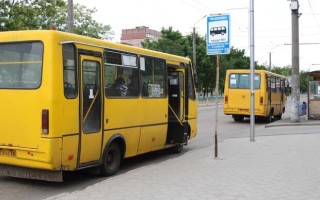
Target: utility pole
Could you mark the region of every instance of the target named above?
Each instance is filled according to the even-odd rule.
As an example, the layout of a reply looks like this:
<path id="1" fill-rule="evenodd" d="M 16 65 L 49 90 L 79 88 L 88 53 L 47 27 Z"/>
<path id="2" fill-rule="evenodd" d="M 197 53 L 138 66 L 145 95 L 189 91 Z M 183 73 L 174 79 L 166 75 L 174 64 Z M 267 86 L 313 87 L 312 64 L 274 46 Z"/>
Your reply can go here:
<path id="1" fill-rule="evenodd" d="M 250 141 L 253 142 L 255 141 L 255 103 L 254 94 L 255 90 L 254 85 L 254 73 L 255 69 L 254 62 L 254 0 L 250 0 L 250 78 L 250 89 L 251 93 L 250 100 Z"/>
<path id="2" fill-rule="evenodd" d="M 269 52 L 269 71 L 271 71 L 271 52 Z"/>
<path id="3" fill-rule="evenodd" d="M 196 22 L 194 23 L 193 32 L 193 65 L 196 70 L 196 27 L 195 27 L 198 22 L 199 22 L 207 16 L 206 14 L 205 16 L 204 16 Z"/>
<path id="4" fill-rule="evenodd" d="M 73 29 L 74 20 L 73 17 L 73 0 L 68 0 L 68 31 L 69 33 L 73 33 L 74 32 Z"/>
<path id="5" fill-rule="evenodd" d="M 196 36 L 195 25 L 193 28 L 193 67 L 196 68 Z"/>
<path id="6" fill-rule="evenodd" d="M 300 122 L 299 110 L 300 96 L 300 87 L 299 66 L 299 4 L 298 0 L 291 0 L 290 8 L 292 12 L 291 14 L 292 16 L 292 79 L 291 77 L 292 82 L 291 103 L 291 121 L 294 122 Z"/>

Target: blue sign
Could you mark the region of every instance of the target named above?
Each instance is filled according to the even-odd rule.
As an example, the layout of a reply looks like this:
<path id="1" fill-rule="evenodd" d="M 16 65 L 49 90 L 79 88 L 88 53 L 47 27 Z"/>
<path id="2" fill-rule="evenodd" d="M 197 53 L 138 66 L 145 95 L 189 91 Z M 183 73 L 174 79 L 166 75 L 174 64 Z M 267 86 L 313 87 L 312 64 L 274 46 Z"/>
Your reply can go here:
<path id="1" fill-rule="evenodd" d="M 231 15 L 228 14 L 224 15 L 216 15 L 207 17 L 207 55 L 228 54 L 230 53 L 230 16 Z"/>

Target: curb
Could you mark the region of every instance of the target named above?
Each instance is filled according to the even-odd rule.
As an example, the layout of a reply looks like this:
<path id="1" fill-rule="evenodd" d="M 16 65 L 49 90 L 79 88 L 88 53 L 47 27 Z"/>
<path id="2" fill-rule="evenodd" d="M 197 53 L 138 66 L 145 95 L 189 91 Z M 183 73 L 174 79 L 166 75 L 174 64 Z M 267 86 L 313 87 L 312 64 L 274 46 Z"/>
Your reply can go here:
<path id="1" fill-rule="evenodd" d="M 277 127 L 288 126 L 320 126 L 320 121 L 318 120 L 303 120 L 303 122 L 289 122 L 277 123 L 277 122 L 265 125 L 265 128 Z"/>

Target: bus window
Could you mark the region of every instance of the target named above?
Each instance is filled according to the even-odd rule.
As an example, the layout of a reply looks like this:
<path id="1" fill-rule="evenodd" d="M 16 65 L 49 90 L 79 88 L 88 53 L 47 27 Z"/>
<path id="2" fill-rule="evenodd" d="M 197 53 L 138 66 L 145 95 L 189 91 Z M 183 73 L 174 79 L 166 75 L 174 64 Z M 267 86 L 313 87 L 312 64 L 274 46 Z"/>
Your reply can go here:
<path id="1" fill-rule="evenodd" d="M 271 93 L 276 93 L 277 92 L 276 89 L 276 79 L 273 75 L 271 78 Z"/>
<path id="2" fill-rule="evenodd" d="M 105 54 L 105 68 L 104 72 L 105 80 L 105 87 L 106 93 L 105 91 L 107 97 L 139 97 L 139 82 L 138 77 L 139 73 L 137 63 L 137 55 L 127 55 L 115 52 L 111 52 L 107 51 Z"/>
<path id="3" fill-rule="evenodd" d="M 101 103 L 100 96 L 101 92 L 99 92 L 101 87 L 100 86 L 100 63 L 95 61 L 88 60 L 84 60 L 82 63 L 83 95 L 83 117 L 84 115 L 83 132 L 86 133 L 99 132 L 101 128 L 100 121 L 101 123 Z M 97 96 L 95 101 L 94 96 L 92 96 L 96 94 Z"/>
<path id="4" fill-rule="evenodd" d="M 76 73 L 76 69 L 75 50 L 75 46 L 72 44 L 64 44 L 63 47 L 63 71 L 64 89 L 64 93 L 65 97 L 70 99 L 78 97 L 77 96 L 77 84 L 76 79 L 77 81 Z"/>
<path id="5" fill-rule="evenodd" d="M 22 89 L 35 89 L 40 87 L 41 81 L 42 68 L 43 52 L 43 44 L 40 42 L 22 42 L 18 43 L 10 43 L 0 44 L 0 88 L 9 89 L 13 88 Z"/>
<path id="6" fill-rule="evenodd" d="M 195 100 L 195 96 L 194 87 L 192 76 L 191 66 L 189 65 L 187 65 L 188 71 L 188 91 L 189 99 L 194 100 Z"/>
<path id="7" fill-rule="evenodd" d="M 250 74 L 246 74 L 243 73 L 239 74 L 230 74 L 229 83 L 229 88 L 234 89 L 250 89 Z M 255 89 L 259 89 L 260 87 L 260 78 L 261 80 L 260 74 L 255 74 L 254 79 L 254 87 Z"/>
<path id="8" fill-rule="evenodd" d="M 281 88 L 280 77 L 276 77 L 276 91 L 277 93 L 281 93 Z"/>
<path id="9" fill-rule="evenodd" d="M 162 98 L 166 97 L 166 68 L 165 61 L 161 59 L 159 59 L 148 57 L 140 57 L 140 69 L 142 84 L 141 82 L 142 94 L 143 97 Z M 147 86 L 148 91 L 144 91 L 145 85 Z"/>

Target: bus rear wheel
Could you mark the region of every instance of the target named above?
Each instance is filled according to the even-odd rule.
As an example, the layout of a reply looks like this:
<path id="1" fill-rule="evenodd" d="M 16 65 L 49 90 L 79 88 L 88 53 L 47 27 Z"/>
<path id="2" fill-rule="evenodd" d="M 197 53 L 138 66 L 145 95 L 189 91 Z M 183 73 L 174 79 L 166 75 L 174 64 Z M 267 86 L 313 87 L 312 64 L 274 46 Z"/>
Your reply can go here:
<path id="1" fill-rule="evenodd" d="M 242 122 L 244 120 L 244 116 L 238 115 L 233 115 L 234 121 L 238 122 Z"/>
<path id="2" fill-rule="evenodd" d="M 116 172 L 119 168 L 121 161 L 121 151 L 119 146 L 118 143 L 114 142 L 113 141 L 104 153 L 101 169 L 101 174 L 105 176 L 110 176 L 116 173 Z"/>

